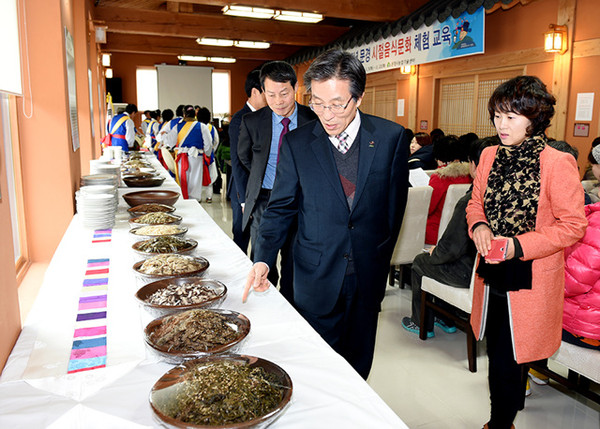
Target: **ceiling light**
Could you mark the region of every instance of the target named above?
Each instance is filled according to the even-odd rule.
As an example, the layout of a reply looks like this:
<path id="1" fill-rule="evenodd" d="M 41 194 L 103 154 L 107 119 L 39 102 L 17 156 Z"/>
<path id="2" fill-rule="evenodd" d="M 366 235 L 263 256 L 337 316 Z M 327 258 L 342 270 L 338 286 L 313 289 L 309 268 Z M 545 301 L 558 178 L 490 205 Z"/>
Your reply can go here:
<path id="1" fill-rule="evenodd" d="M 102 56 L 102 66 L 106 67 L 110 67 L 111 63 L 111 54 L 107 53 L 103 53 Z"/>
<path id="2" fill-rule="evenodd" d="M 206 59 L 210 62 L 223 63 L 235 63 L 236 61 L 236 59 L 234 58 L 222 57 L 209 57 Z"/>
<path id="3" fill-rule="evenodd" d="M 276 16 L 275 14 L 274 19 L 279 20 L 296 22 L 305 23 L 315 23 L 319 22 L 323 19 L 323 15 L 319 14 L 303 12 L 289 11 L 276 11 Z"/>
<path id="4" fill-rule="evenodd" d="M 177 59 L 184 61 L 207 61 L 207 57 L 203 56 L 197 56 L 185 55 L 181 55 L 177 57 L 179 58 Z"/>
<path id="5" fill-rule="evenodd" d="M 227 5 L 222 10 L 224 15 L 229 15 L 261 19 L 271 19 L 275 14 L 275 10 L 243 6 Z"/>
<path id="6" fill-rule="evenodd" d="M 108 80 L 109 79 L 113 78 L 113 69 L 111 68 L 107 68 L 105 72 L 105 76 Z"/>
<path id="7" fill-rule="evenodd" d="M 234 41 L 232 40 L 225 39 L 207 38 L 199 38 L 195 40 L 198 44 L 205 45 L 215 46 L 226 47 L 230 47 L 234 45 Z"/>
<path id="8" fill-rule="evenodd" d="M 233 45 L 240 48 L 261 49 L 267 49 L 270 47 L 270 43 L 266 42 L 246 41 L 235 41 Z"/>
<path id="9" fill-rule="evenodd" d="M 562 54 L 566 52 L 567 48 L 567 28 L 565 25 L 561 25 L 549 24 L 549 31 L 544 34 L 545 39 L 544 48 L 546 52 L 553 53 L 558 53 Z"/>

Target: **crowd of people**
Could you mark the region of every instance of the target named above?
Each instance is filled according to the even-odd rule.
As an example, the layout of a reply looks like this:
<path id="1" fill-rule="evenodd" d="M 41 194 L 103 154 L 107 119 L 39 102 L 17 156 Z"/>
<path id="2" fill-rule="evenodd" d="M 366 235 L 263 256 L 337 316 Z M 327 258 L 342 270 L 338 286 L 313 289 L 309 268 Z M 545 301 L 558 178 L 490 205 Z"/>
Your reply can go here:
<path id="1" fill-rule="evenodd" d="M 228 187 L 232 210 L 234 242 L 255 262 L 248 275 L 243 300 L 274 285 L 324 339 L 366 379 L 372 363 L 378 315 L 385 291 L 389 263 L 407 202 L 409 169 L 424 169 L 430 174 L 429 184 L 433 189 L 426 230 L 427 252 L 417 256 L 412 265 L 412 315 L 402 318 L 402 326 L 411 333 L 419 334 L 421 277 L 427 276 L 459 288 L 469 288 L 476 263 L 471 325 L 477 339 L 487 338 L 491 414 L 484 428 L 511 428 L 517 412 L 524 407 L 528 364 L 549 358 L 563 341 L 600 350 L 600 199 L 598 195 L 600 172 L 600 138 L 594 140 L 588 156 L 590 166 L 584 178 L 592 180 L 584 192 L 577 165 L 578 152 L 569 144 L 546 137 L 556 100 L 537 77 L 520 76 L 499 85 L 488 102 L 489 117 L 498 135 L 481 139 L 472 132 L 461 136 L 447 135 L 441 130 L 415 133 L 397 124 L 358 111 L 364 92 L 367 74 L 359 60 L 338 48 L 316 58 L 303 77 L 311 101 L 307 107 L 294 100 L 299 84 L 293 67 L 277 60 L 249 73 L 245 83 L 246 105 L 232 116 L 226 137 L 231 170 Z M 177 175 L 184 197 L 211 200 L 210 184 L 215 180 L 211 169 L 219 139 L 207 109 L 187 105 L 175 111 L 147 112 L 142 127 L 146 137 L 144 145 L 160 158 L 174 152 Z M 128 116 L 138 109 L 128 106 L 122 116 L 116 115 L 108 126 L 113 142 L 129 150 L 133 129 Z M 457 203 L 448 226 L 438 240 L 440 219 L 448 187 L 454 184 L 471 184 L 470 189 Z M 434 325 L 449 333 L 457 331 L 451 320 L 434 313 L 426 315 L 427 337 L 434 337 Z M 546 382 L 540 374 L 532 373 L 535 382 Z"/>

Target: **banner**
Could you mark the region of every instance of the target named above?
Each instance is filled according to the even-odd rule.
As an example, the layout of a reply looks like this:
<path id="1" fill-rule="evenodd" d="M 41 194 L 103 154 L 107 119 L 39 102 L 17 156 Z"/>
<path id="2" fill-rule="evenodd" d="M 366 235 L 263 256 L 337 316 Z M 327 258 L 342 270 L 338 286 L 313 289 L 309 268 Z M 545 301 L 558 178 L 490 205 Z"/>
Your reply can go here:
<path id="1" fill-rule="evenodd" d="M 350 50 L 363 64 L 367 73 L 399 68 L 403 66 L 408 66 L 429 63 L 462 56 L 484 53 L 485 27 L 485 12 L 482 5 L 472 16 L 466 11 L 456 19 L 451 16 L 442 23 L 437 22 L 430 26 L 422 26 L 418 29 L 379 40 Z"/>

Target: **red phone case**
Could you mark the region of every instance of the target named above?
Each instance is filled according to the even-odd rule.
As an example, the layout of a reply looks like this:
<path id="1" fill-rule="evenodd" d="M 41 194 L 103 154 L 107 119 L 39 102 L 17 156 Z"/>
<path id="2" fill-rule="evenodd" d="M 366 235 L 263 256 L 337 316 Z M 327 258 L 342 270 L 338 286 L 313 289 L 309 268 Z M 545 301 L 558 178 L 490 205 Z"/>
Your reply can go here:
<path id="1" fill-rule="evenodd" d="M 498 262 L 505 261 L 508 247 L 508 239 L 494 239 L 491 243 L 492 246 L 485 259 L 488 261 Z"/>

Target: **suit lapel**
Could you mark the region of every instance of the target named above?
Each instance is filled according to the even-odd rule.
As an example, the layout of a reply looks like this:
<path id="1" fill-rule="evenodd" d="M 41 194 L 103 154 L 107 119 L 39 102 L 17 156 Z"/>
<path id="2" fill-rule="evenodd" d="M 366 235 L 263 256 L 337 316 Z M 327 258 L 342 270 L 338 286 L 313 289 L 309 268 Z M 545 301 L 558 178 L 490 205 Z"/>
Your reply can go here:
<path id="1" fill-rule="evenodd" d="M 361 113 L 361 124 L 357 138 L 358 141 L 353 144 L 359 143 L 359 154 L 358 171 L 355 195 L 352 210 L 356 207 L 365 188 L 366 183 L 374 158 L 378 146 L 374 135 L 375 129 L 366 116 Z"/>
<path id="2" fill-rule="evenodd" d="M 340 198 L 343 203 L 347 206 L 347 201 L 342 188 L 335 160 L 330 148 L 331 143 L 327 135 L 319 121 L 316 121 L 313 131 L 315 138 L 311 144 L 311 148 L 318 162 L 325 174 L 326 179 L 334 190 L 335 194 Z"/>

